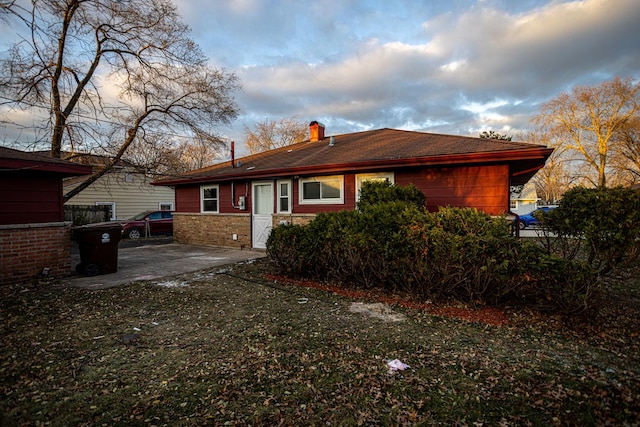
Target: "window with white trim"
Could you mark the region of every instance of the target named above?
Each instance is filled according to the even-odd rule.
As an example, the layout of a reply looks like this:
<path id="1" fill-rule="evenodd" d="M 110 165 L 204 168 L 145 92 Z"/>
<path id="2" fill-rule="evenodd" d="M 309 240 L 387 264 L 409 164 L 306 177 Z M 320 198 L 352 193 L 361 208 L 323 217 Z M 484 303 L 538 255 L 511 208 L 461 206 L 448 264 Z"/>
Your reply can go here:
<path id="1" fill-rule="evenodd" d="M 201 186 L 201 213 L 219 213 L 219 185 L 211 185 L 209 186 Z"/>
<path id="2" fill-rule="evenodd" d="M 116 220 L 116 206 L 115 202 L 96 202 L 95 205 L 98 206 L 108 206 L 109 210 L 109 220 Z"/>
<path id="3" fill-rule="evenodd" d="M 172 202 L 159 202 L 158 206 L 159 210 L 168 211 L 172 211 L 174 210 L 173 206 L 174 206 Z"/>
<path id="4" fill-rule="evenodd" d="M 278 213 L 291 213 L 291 180 L 278 180 L 277 183 L 278 210 Z"/>
<path id="5" fill-rule="evenodd" d="M 356 174 L 356 202 L 358 202 L 360 197 L 360 193 L 362 188 L 363 183 L 369 181 L 386 181 L 394 185 L 394 172 L 386 172 L 382 173 Z"/>
<path id="6" fill-rule="evenodd" d="M 329 176 L 306 178 L 301 178 L 299 181 L 300 188 L 299 195 L 299 200 L 300 204 L 344 204 L 344 196 L 343 185 L 344 179 L 342 175 L 338 176 Z"/>
<path id="7" fill-rule="evenodd" d="M 514 210 L 518 208 L 518 201 L 516 200 L 510 200 L 510 209 Z"/>

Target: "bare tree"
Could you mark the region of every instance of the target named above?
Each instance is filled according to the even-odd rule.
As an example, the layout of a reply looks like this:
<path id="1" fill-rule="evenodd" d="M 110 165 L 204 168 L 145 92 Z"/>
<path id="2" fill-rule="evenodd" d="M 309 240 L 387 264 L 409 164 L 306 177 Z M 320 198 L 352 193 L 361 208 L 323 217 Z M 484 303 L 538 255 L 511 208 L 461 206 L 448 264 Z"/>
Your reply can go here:
<path id="1" fill-rule="evenodd" d="M 136 141 L 129 149 L 126 155 L 126 160 L 136 165 L 144 165 L 144 172 L 149 175 L 178 175 L 188 171 L 209 166 L 224 158 L 227 150 L 226 144 L 222 141 L 212 144 L 207 140 L 195 138 L 180 138 L 165 136 L 151 143 L 141 140 Z"/>
<path id="2" fill-rule="evenodd" d="M 621 180 L 623 180 L 630 184 L 640 182 L 640 115 L 638 115 L 626 124 L 618 136 L 618 155 L 615 160 L 615 168 L 622 176 Z"/>
<path id="3" fill-rule="evenodd" d="M 221 143 L 214 130 L 217 125 L 231 121 L 239 113 L 231 93 L 239 88 L 236 75 L 209 66 L 199 47 L 190 39 L 188 27 L 179 19 L 175 6 L 168 0 L 32 0 L 30 8 L 22 7 L 22 3 L 3 1 L 0 11 L 14 21 L 23 23 L 29 35 L 13 45 L 8 56 L 2 63 L 0 78 L 5 107 L 28 109 L 44 115 L 40 133 L 50 141 L 50 152 L 53 157 L 60 157 L 62 151 L 85 151 L 98 146 L 112 155 L 113 161 L 65 196 L 65 201 L 77 194 L 111 169 L 135 141 L 154 142 L 169 134 L 190 136 L 216 144 Z"/>
<path id="4" fill-rule="evenodd" d="M 274 120 L 267 119 L 257 123 L 252 130 L 245 126 L 245 131 L 246 137 L 245 142 L 251 154 L 269 150 L 290 145 L 294 143 L 304 141 L 307 137 L 308 127 L 306 122 L 301 122 L 293 118 L 284 118 L 286 119 Z"/>
<path id="5" fill-rule="evenodd" d="M 557 203 L 566 191 L 579 180 L 578 175 L 574 169 L 575 164 L 569 156 L 567 151 L 562 146 L 552 135 L 547 135 L 532 131 L 524 135 L 523 139 L 529 142 L 548 146 L 554 148 L 554 151 L 547 160 L 545 166 L 534 175 L 531 181 L 535 185 L 538 196 L 545 204 Z"/>
<path id="6" fill-rule="evenodd" d="M 586 177 L 591 179 L 597 187 L 607 186 L 607 175 L 612 174 L 612 168 L 616 165 L 611 156 L 619 156 L 620 134 L 630 121 L 639 114 L 638 98 L 640 94 L 640 84 L 632 78 L 622 79 L 616 78 L 596 86 L 577 86 L 569 93 L 563 93 L 542 105 L 539 114 L 534 119 L 543 132 L 554 135 L 563 142 L 564 148 L 577 154 L 589 171 Z"/>

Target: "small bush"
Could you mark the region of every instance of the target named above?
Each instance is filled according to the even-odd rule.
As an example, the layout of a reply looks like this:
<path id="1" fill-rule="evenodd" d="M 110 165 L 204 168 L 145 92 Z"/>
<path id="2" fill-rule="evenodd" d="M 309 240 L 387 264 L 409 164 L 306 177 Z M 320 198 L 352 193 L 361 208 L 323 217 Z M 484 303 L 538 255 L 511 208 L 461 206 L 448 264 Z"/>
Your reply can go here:
<path id="1" fill-rule="evenodd" d="M 308 249 L 309 242 L 307 240 L 308 233 L 306 228 L 298 225 L 281 225 L 273 229 L 267 241 L 267 254 L 281 272 L 286 274 L 300 276 L 307 268 L 307 260 L 305 254 Z"/>

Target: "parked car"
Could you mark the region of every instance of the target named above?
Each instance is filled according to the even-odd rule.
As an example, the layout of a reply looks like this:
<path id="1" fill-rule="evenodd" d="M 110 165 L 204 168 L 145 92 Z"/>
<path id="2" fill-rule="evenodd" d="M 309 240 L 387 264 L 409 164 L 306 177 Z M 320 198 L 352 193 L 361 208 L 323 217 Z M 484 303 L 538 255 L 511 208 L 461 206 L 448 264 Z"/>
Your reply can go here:
<path id="1" fill-rule="evenodd" d="M 520 223 L 520 229 L 525 229 L 526 227 L 530 227 L 535 225 L 539 225 L 540 221 L 539 220 L 540 216 L 556 208 L 558 206 L 544 206 L 546 207 L 541 207 L 533 211 L 519 217 Z"/>
<path id="2" fill-rule="evenodd" d="M 147 211 L 136 215 L 133 217 L 120 222 L 123 226 L 122 236 L 126 238 L 135 239 L 149 235 L 165 234 L 170 236 L 173 232 L 173 211 Z"/>

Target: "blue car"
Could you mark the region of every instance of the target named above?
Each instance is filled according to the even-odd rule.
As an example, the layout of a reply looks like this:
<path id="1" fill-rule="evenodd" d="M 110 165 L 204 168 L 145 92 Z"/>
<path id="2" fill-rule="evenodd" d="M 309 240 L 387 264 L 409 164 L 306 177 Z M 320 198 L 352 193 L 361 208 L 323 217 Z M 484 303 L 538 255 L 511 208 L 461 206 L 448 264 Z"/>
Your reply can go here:
<path id="1" fill-rule="evenodd" d="M 555 206 L 548 206 L 546 207 L 541 207 L 527 214 L 523 215 L 519 217 L 520 221 L 520 229 L 524 229 L 535 225 L 539 225 L 539 216 L 556 208 Z"/>

